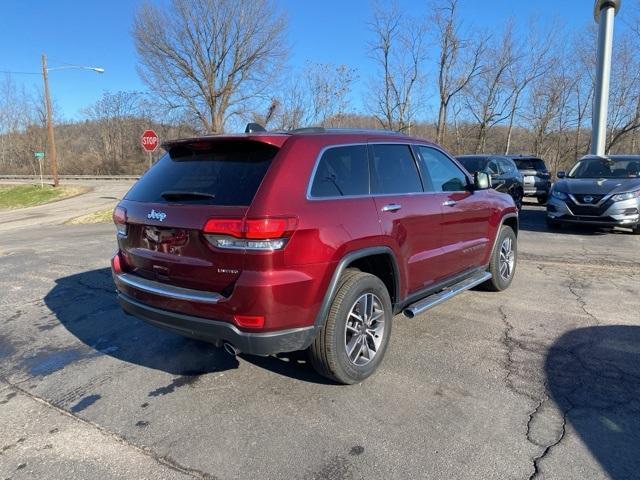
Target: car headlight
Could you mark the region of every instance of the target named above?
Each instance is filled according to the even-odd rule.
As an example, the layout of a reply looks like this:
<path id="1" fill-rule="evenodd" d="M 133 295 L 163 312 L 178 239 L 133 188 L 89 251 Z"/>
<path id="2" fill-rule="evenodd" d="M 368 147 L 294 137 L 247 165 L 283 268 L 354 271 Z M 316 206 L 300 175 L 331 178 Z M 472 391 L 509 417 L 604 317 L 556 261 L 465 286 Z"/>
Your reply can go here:
<path id="1" fill-rule="evenodd" d="M 568 195 L 562 191 L 554 190 L 552 192 L 552 197 L 553 197 L 560 200 L 566 200 L 568 199 Z"/>
<path id="2" fill-rule="evenodd" d="M 617 194 L 612 197 L 612 200 L 617 202 L 619 201 L 632 200 L 632 199 L 640 197 L 640 190 L 637 191 L 629 192 L 628 192 Z"/>

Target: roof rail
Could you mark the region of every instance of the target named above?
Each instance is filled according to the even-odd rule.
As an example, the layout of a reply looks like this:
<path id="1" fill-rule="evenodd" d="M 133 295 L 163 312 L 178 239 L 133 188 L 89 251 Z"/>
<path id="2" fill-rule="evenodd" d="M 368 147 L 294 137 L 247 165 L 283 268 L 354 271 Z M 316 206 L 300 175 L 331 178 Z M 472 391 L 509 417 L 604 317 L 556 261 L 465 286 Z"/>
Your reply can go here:
<path id="1" fill-rule="evenodd" d="M 305 127 L 291 130 L 287 133 L 295 134 L 318 133 L 332 133 L 337 134 L 341 133 L 348 134 L 361 134 L 384 135 L 402 135 L 402 133 L 390 130 L 378 129 L 354 128 L 336 128 L 314 127 Z"/>

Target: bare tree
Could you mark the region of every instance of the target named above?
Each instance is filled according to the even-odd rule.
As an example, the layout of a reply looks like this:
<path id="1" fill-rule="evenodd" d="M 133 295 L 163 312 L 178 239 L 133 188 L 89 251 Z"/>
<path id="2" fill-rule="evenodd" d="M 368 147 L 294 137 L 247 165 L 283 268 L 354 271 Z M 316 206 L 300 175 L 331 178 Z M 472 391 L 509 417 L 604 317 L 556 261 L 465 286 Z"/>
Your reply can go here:
<path id="1" fill-rule="evenodd" d="M 247 2 L 232 0 L 172 0 L 168 7 L 144 3 L 135 16 L 133 31 L 140 64 L 139 73 L 147 85 L 169 108 L 185 110 L 197 119 L 205 131 L 222 132 L 230 118 L 243 113 L 249 102 L 259 99 L 267 89 L 269 81 L 278 74 L 280 65 L 285 55 L 285 36 L 286 18 L 278 12 L 271 0 L 254 0 Z"/>
<path id="2" fill-rule="evenodd" d="M 373 59 L 378 69 L 378 76 L 371 82 L 371 100 L 368 107 L 383 128 L 400 131 L 410 130 L 417 108 L 420 104 L 421 96 L 420 85 L 422 64 L 425 58 L 424 46 L 425 34 L 423 26 L 401 14 L 395 3 L 389 9 L 376 6 L 369 26 L 374 38 L 370 45 Z"/>
<path id="3" fill-rule="evenodd" d="M 139 106 L 142 94 L 135 92 L 118 91 L 114 93 L 104 92 L 101 98 L 91 106 L 84 109 L 84 113 L 87 118 L 94 121 L 98 135 L 88 148 L 98 157 L 103 172 L 111 174 L 121 173 L 120 168 L 124 167 L 133 150 L 138 147 L 138 138 L 141 133 L 140 111 Z"/>
<path id="4" fill-rule="evenodd" d="M 634 45 L 633 38 L 624 35 L 615 52 L 610 97 L 608 135 L 606 150 L 608 152 L 618 144 L 626 135 L 631 134 L 640 128 L 640 61 L 637 54 L 638 42 Z"/>
<path id="5" fill-rule="evenodd" d="M 509 117 L 509 107 L 513 93 L 507 86 L 508 71 L 517 61 L 517 54 L 513 39 L 512 26 L 508 24 L 501 39 L 488 50 L 489 56 L 485 62 L 486 66 L 482 70 L 465 89 L 464 101 L 469 111 L 477 123 L 477 135 L 475 152 L 479 153 L 485 150 L 488 131 L 495 125 L 503 121 Z"/>
<path id="6" fill-rule="evenodd" d="M 356 71 L 346 65 L 341 65 L 314 63 L 309 63 L 304 69 L 291 75 L 289 80 L 280 85 L 279 92 L 272 99 L 266 115 L 254 113 L 251 118 L 266 126 L 270 121 L 278 129 L 288 130 L 311 126 L 341 126 L 349 107 L 349 95 L 353 83 L 356 77 Z"/>
<path id="7" fill-rule="evenodd" d="M 521 101 L 531 83 L 551 70 L 553 63 L 558 60 L 551 55 L 551 46 L 554 40 L 553 34 L 549 32 L 541 37 L 531 34 L 522 42 L 517 45 L 514 61 L 508 66 L 506 80 L 507 86 L 511 91 L 511 100 L 508 112 L 508 126 L 506 143 L 504 148 L 505 154 L 509 154 L 511 145 L 514 124 L 521 105 Z"/>
<path id="8" fill-rule="evenodd" d="M 345 114 L 348 106 L 348 95 L 355 77 L 355 70 L 346 65 L 314 64 L 308 66 L 304 74 L 311 101 L 311 123 L 320 126 L 339 126 L 341 117 Z"/>
<path id="9" fill-rule="evenodd" d="M 458 0 L 443 0 L 438 4 L 433 5 L 434 12 L 431 21 L 435 27 L 436 41 L 439 50 L 438 59 L 438 82 L 439 104 L 436 132 L 436 142 L 442 144 L 446 133 L 448 109 L 453 99 L 464 90 L 471 81 L 480 73 L 482 68 L 481 61 L 486 48 L 486 39 L 480 38 L 473 39 L 463 38 L 460 32 L 460 24 L 457 14 Z"/>

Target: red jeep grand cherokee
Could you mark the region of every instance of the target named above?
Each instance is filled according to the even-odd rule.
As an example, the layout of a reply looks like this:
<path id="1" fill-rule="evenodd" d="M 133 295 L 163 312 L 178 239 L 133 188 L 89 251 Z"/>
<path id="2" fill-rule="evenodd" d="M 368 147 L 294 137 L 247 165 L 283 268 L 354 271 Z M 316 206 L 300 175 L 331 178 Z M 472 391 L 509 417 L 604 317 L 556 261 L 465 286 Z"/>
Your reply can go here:
<path id="1" fill-rule="evenodd" d="M 186 336 L 209 341 L 233 353 L 265 355 L 309 348 L 310 360 L 320 374 L 345 384 L 357 383 L 372 374 L 382 360 L 390 338 L 393 316 L 401 312 L 410 317 L 480 283 L 495 291 L 507 288 L 513 279 L 516 260 L 517 210 L 510 196 L 492 190 L 486 173 L 471 177 L 449 154 L 430 142 L 397 134 L 377 131 L 304 129 L 286 133 L 263 132 L 199 137 L 165 143 L 166 154 L 130 190 L 114 211 L 119 248 L 111 264 L 120 302 L 125 311 L 148 322 Z"/>

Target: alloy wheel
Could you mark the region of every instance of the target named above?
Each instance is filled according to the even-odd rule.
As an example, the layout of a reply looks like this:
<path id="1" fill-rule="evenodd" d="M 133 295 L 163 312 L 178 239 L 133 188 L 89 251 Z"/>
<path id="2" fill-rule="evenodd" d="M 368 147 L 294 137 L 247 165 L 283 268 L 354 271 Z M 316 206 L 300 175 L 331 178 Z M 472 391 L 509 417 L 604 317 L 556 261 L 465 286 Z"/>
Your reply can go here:
<path id="1" fill-rule="evenodd" d="M 515 253 L 513 249 L 513 242 L 510 237 L 506 237 L 502 242 L 500 249 L 499 268 L 500 275 L 503 280 L 509 280 L 513 272 L 515 264 Z"/>
<path id="2" fill-rule="evenodd" d="M 384 332 L 384 322 L 385 314 L 382 302 L 374 293 L 365 293 L 358 298 L 352 306 L 349 312 L 345 327 L 345 345 L 347 356 L 352 363 L 358 366 L 362 366 L 367 364 L 375 357 L 382 343 Z"/>

